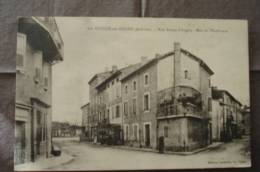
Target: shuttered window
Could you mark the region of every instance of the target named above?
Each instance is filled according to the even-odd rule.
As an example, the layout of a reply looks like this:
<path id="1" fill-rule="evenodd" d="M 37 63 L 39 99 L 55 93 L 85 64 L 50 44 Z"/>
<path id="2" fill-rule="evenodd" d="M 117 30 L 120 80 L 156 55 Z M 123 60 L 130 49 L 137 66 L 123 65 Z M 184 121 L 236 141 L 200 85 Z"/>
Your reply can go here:
<path id="1" fill-rule="evenodd" d="M 21 71 L 24 70 L 25 63 L 26 51 L 26 42 L 27 38 L 25 34 L 19 33 L 17 35 L 17 49 L 16 62 L 16 66 L 17 70 Z"/>
<path id="2" fill-rule="evenodd" d="M 127 116 L 128 114 L 128 102 L 124 102 L 124 115 Z"/>
<path id="3" fill-rule="evenodd" d="M 164 137 L 168 137 L 168 126 L 164 126 Z"/>
<path id="4" fill-rule="evenodd" d="M 120 117 L 120 106 L 118 105 L 116 105 L 116 118 Z"/>
<path id="5" fill-rule="evenodd" d="M 136 110 L 137 102 L 135 97 L 133 100 L 133 107 L 132 105 L 133 109 L 133 114 L 135 115 L 136 114 Z"/>
<path id="6" fill-rule="evenodd" d="M 134 126 L 134 140 L 135 140 L 139 139 L 137 138 L 138 132 L 138 127 L 136 123 Z"/>
<path id="7" fill-rule="evenodd" d="M 145 94 L 144 97 L 144 110 L 146 111 L 150 109 L 150 99 L 149 94 Z"/>
<path id="8" fill-rule="evenodd" d="M 42 73 L 43 64 L 42 59 L 42 52 L 40 51 L 36 51 L 38 52 L 34 52 L 33 56 L 34 60 L 35 70 L 35 75 L 34 77 L 35 83 L 44 82 L 43 80 L 42 82 L 42 76 L 43 78 Z"/>
<path id="9" fill-rule="evenodd" d="M 35 70 L 35 78 L 34 78 L 36 83 L 40 82 L 40 78 L 41 74 L 40 68 L 36 67 Z"/>

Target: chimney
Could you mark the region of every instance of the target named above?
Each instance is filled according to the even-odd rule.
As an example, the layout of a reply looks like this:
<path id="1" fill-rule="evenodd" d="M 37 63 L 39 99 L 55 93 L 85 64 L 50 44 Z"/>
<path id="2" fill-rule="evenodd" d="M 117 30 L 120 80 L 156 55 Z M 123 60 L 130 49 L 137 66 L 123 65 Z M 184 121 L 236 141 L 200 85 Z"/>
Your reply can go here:
<path id="1" fill-rule="evenodd" d="M 179 42 L 174 42 L 173 48 L 174 48 L 173 64 L 174 68 L 173 66 L 174 70 L 173 68 L 174 72 L 173 72 L 174 74 L 174 79 L 173 86 L 175 87 L 180 84 L 181 80 L 181 47 Z"/>
<path id="2" fill-rule="evenodd" d="M 105 72 L 108 72 L 109 70 L 109 68 L 107 67 L 105 67 Z"/>
<path id="3" fill-rule="evenodd" d="M 141 63 L 143 64 L 148 61 L 148 58 L 146 56 L 142 56 L 141 59 Z"/>
<path id="4" fill-rule="evenodd" d="M 160 58 L 161 55 L 159 54 L 155 54 L 155 58 L 158 58 L 156 59 Z"/>
<path id="5" fill-rule="evenodd" d="M 116 65 L 112 65 L 112 72 L 116 72 L 117 70 L 117 66 Z"/>
<path id="6" fill-rule="evenodd" d="M 174 42 L 174 51 L 179 51 L 181 48 L 181 46 L 179 42 Z"/>

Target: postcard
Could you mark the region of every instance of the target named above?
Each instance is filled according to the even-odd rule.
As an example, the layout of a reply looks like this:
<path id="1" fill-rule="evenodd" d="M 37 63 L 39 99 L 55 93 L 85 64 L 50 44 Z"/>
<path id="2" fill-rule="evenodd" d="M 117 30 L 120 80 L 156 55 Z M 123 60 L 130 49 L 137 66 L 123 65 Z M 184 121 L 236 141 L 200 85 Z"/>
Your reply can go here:
<path id="1" fill-rule="evenodd" d="M 157 18 L 76 17 L 35 17 L 18 17 L 16 72 L 15 141 L 14 154 L 15 170 L 19 171 L 94 170 L 131 170 L 176 169 L 228 168 L 251 167 L 250 138 L 249 58 L 248 47 L 248 25 L 246 20 L 191 19 Z"/>

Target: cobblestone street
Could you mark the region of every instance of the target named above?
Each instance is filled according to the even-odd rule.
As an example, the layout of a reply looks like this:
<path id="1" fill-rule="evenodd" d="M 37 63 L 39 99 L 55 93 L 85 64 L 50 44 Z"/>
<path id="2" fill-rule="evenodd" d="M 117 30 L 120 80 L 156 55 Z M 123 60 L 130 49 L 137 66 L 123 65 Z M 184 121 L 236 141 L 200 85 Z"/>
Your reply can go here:
<path id="1" fill-rule="evenodd" d="M 246 167 L 250 166 L 250 159 L 247 150 L 249 142 L 247 137 L 244 138 L 234 141 L 230 143 L 226 143 L 216 148 L 201 152 L 196 154 L 184 156 L 182 155 L 177 155 L 161 154 L 149 152 L 126 150 L 119 149 L 112 147 L 88 144 L 83 142 L 79 142 L 78 139 L 62 139 L 56 140 L 53 142 L 60 146 L 63 152 L 70 155 L 74 157 L 74 159 L 68 163 L 53 167 L 47 170 L 105 170 L 112 169 L 110 170 L 127 169 L 170 169 L 193 168 L 198 168 L 207 167 L 211 168 L 216 167 Z"/>

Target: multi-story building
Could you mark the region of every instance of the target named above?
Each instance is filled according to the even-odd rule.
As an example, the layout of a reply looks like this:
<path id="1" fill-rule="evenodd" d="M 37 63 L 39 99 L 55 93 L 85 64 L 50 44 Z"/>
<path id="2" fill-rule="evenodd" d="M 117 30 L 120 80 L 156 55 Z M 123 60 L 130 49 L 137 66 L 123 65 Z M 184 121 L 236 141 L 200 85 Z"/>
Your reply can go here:
<path id="1" fill-rule="evenodd" d="M 242 133 L 242 113 L 241 109 L 242 105 L 232 94 L 225 90 L 221 90 L 216 88 L 217 87 L 212 87 L 212 95 L 213 99 L 212 106 L 212 130 L 213 140 L 220 141 L 231 141 L 233 137 L 234 138 L 240 137 Z"/>
<path id="2" fill-rule="evenodd" d="M 201 147 L 210 143 L 210 135 L 211 123 L 210 119 L 211 103 L 211 95 L 210 76 L 214 73 L 202 60 L 189 52 L 181 48 L 179 43 L 174 43 L 174 50 L 162 55 L 156 55 L 156 57 L 150 60 L 143 60 L 140 67 L 122 79 L 122 101 L 124 108 L 125 141 L 134 146 L 158 148 L 158 141 L 160 137 L 164 138 L 165 149 L 173 151 L 187 151 Z"/>
<path id="3" fill-rule="evenodd" d="M 51 122 L 52 116 L 51 112 L 52 106 L 52 66 L 58 62 L 63 60 L 63 42 L 54 18 L 48 17 L 21 17 L 18 21 L 19 24 L 17 38 L 17 55 L 16 64 L 17 68 L 16 83 L 15 130 L 15 164 L 18 164 L 36 160 L 41 157 L 49 157 L 51 152 Z"/>
<path id="4" fill-rule="evenodd" d="M 96 105 L 96 113 L 93 115 L 96 120 L 96 129 L 91 129 L 96 132 L 93 135 L 97 137 L 97 141 L 101 141 L 103 136 L 101 133 L 107 132 L 108 128 L 113 129 L 114 135 L 119 142 L 122 142 L 122 124 L 123 120 L 122 115 L 122 109 L 121 78 L 136 68 L 138 64 L 132 65 L 117 70 L 117 66 L 112 66 L 112 70 L 108 72 L 104 72 L 109 75 L 107 75 L 97 84 L 95 86 L 92 90 L 94 89 L 96 94 L 90 93 L 90 109 Z M 91 86 L 91 81 L 90 86 Z"/>
<path id="5" fill-rule="evenodd" d="M 250 135 L 251 129 L 251 120 L 250 111 L 250 107 L 248 106 L 244 106 L 242 109 L 242 115 L 243 121 L 242 119 L 243 129 L 243 134 L 248 135 Z"/>
<path id="6" fill-rule="evenodd" d="M 99 73 L 93 76 L 88 83 L 89 85 L 89 114 L 87 118 L 89 119 L 89 136 L 91 140 L 96 141 L 97 141 L 97 131 L 99 120 L 100 120 L 99 117 L 101 117 L 100 112 L 104 111 L 104 107 L 102 110 L 100 108 L 99 101 L 102 101 L 102 99 L 100 99 L 100 96 L 96 87 L 98 85 L 105 79 L 110 76 L 112 72 L 110 71 L 107 72 Z"/>
<path id="7" fill-rule="evenodd" d="M 90 110 L 90 104 L 88 103 L 86 104 L 81 107 L 82 113 L 82 126 L 85 133 L 85 136 L 89 135 L 88 131 L 90 131 L 89 119 L 90 117 L 89 118 Z"/>
<path id="8" fill-rule="evenodd" d="M 158 148 L 158 139 L 163 136 L 166 150 L 179 151 L 188 151 L 205 146 L 211 142 L 211 91 L 210 78 L 213 72 L 202 60 L 189 52 L 181 48 L 179 43 L 175 43 L 172 51 L 162 55 L 157 54 L 155 58 L 149 59 L 145 57 L 141 57 L 141 62 L 118 70 L 114 67 L 113 70 L 105 73 L 95 75 L 90 81 L 90 115 L 98 121 L 119 126 L 123 132 L 120 131 L 120 136 L 126 145 L 142 147 Z M 96 123 L 90 120 L 90 126 Z M 98 132 L 95 133 L 98 137 Z"/>

